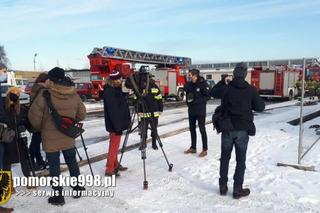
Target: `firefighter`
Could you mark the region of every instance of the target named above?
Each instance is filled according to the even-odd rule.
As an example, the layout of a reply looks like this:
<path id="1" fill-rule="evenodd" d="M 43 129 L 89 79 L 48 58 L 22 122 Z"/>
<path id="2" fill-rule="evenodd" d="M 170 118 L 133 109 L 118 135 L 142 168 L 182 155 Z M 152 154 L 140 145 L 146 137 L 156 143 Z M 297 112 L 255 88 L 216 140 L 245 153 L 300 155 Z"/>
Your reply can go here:
<path id="1" fill-rule="evenodd" d="M 163 111 L 163 103 L 161 91 L 152 78 L 152 76 L 144 70 L 141 69 L 133 75 L 134 83 L 128 78 L 125 84 L 128 88 L 132 89 L 135 87 L 144 94 L 142 99 L 144 104 L 137 104 L 136 109 L 138 114 L 141 119 L 139 123 L 144 125 L 141 130 L 147 138 L 147 131 L 149 126 L 151 128 L 152 146 L 153 150 L 158 150 L 157 141 L 157 134 L 158 120 L 160 116 Z M 134 99 L 136 103 L 139 98 L 135 91 Z"/>

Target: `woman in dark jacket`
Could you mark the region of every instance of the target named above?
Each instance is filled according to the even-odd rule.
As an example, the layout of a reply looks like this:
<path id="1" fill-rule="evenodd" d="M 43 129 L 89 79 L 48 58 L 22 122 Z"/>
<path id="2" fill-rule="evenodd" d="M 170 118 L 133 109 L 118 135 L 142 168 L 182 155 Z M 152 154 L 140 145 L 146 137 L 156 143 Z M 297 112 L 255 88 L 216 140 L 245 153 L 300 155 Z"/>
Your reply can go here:
<path id="1" fill-rule="evenodd" d="M 118 71 L 113 71 L 110 75 L 105 86 L 104 91 L 103 97 L 104 101 L 105 125 L 106 129 L 110 134 L 110 138 L 109 149 L 107 159 L 105 175 L 108 176 L 114 175 L 119 175 L 117 170 L 122 171 L 128 169 L 118 164 L 117 155 L 120 143 L 121 137 L 123 131 L 129 128 L 130 122 L 130 115 L 128 103 L 126 98 L 121 89 L 122 83 L 121 76 Z"/>
<path id="2" fill-rule="evenodd" d="M 36 162 L 35 165 L 35 169 L 37 170 L 41 169 L 45 169 L 46 165 L 45 162 L 42 157 L 41 152 L 40 145 L 42 140 L 40 132 L 33 132 L 32 137 L 29 149 L 31 157 L 32 162 Z M 30 106 L 31 105 L 33 101 L 37 96 L 40 92 L 42 90 L 46 88 L 45 82 L 48 80 L 48 74 L 46 73 L 41 73 L 36 80 L 31 90 L 30 102 Z"/>
<path id="3" fill-rule="evenodd" d="M 22 132 L 30 128 L 30 125 L 27 118 L 28 112 L 27 114 L 27 109 L 25 106 L 21 106 L 19 100 L 20 93 L 20 89 L 16 87 L 11 87 L 8 91 L 5 100 L 4 105 L 4 109 L 5 115 L 3 119 L 4 123 L 6 123 L 9 128 L 15 131 L 15 136 L 12 142 L 6 143 L 4 144 L 4 148 L 3 171 L 11 171 L 11 165 L 20 162 L 22 171 L 25 176 L 30 176 L 30 172 L 28 151 L 27 144 L 23 142 L 19 136 L 20 132 Z M 12 193 L 14 190 L 12 187 Z"/>

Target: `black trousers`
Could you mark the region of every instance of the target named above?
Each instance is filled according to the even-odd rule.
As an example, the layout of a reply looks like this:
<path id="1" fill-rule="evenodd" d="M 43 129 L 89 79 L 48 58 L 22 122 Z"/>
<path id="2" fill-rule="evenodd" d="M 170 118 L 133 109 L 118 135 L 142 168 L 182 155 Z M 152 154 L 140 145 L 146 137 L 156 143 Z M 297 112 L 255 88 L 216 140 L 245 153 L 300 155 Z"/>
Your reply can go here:
<path id="1" fill-rule="evenodd" d="M 151 129 L 152 145 L 156 145 L 157 139 L 157 137 L 158 117 L 153 117 L 149 118 L 142 118 L 142 120 L 141 121 L 144 126 L 142 126 L 142 130 L 145 136 L 146 139 L 147 137 L 148 128 L 150 127 Z"/>
<path id="2" fill-rule="evenodd" d="M 197 138 L 196 127 L 196 123 L 198 120 L 198 124 L 201 135 L 202 141 L 202 146 L 204 151 L 208 150 L 207 140 L 207 136 L 205 126 L 205 122 L 206 116 L 204 115 L 190 115 L 189 113 L 189 125 L 191 136 L 191 148 L 196 150 L 197 148 Z"/>
<path id="3" fill-rule="evenodd" d="M 40 132 L 34 132 L 32 135 L 32 137 L 29 149 L 31 157 L 32 160 L 36 159 L 37 162 L 42 162 L 43 160 L 41 153 L 40 145 L 42 140 Z"/>

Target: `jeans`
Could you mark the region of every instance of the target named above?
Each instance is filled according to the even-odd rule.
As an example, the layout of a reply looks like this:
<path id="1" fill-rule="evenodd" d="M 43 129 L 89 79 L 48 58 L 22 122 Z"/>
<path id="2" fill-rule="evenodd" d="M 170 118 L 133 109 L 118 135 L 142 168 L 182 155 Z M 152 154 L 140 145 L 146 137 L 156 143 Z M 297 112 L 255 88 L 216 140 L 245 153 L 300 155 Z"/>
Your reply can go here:
<path id="1" fill-rule="evenodd" d="M 42 162 L 43 160 L 41 153 L 40 146 L 42 140 L 40 132 L 36 132 L 32 134 L 32 137 L 29 149 L 31 157 L 31 160 L 35 160 L 33 159 L 35 158 L 37 162 Z"/>
<path id="2" fill-rule="evenodd" d="M 233 131 L 229 132 L 223 132 L 221 138 L 221 147 L 220 170 L 220 174 L 219 185 L 227 185 L 228 180 L 228 176 L 229 162 L 233 148 L 233 144 L 235 146 L 236 156 L 236 167 L 233 179 L 234 179 L 234 189 L 238 189 L 242 187 L 246 166 L 246 154 L 249 137 L 247 131 Z"/>
<path id="3" fill-rule="evenodd" d="M 79 167 L 76 160 L 76 152 L 75 148 L 70 148 L 72 149 L 64 150 L 62 151 L 64 156 L 65 161 L 68 167 L 70 174 L 71 177 L 77 177 L 81 174 L 80 173 Z M 60 153 L 59 151 L 57 152 L 48 152 L 46 153 L 48 161 L 49 167 L 49 172 L 51 177 L 58 177 L 60 174 Z M 52 187 L 56 190 L 62 190 L 62 187 Z"/>
<path id="4" fill-rule="evenodd" d="M 203 150 L 205 151 L 208 150 L 207 140 L 207 136 L 205 126 L 205 122 L 206 116 L 204 115 L 190 115 L 189 113 L 189 125 L 191 136 L 191 141 L 192 143 L 191 148 L 196 150 L 197 146 L 196 147 L 197 140 L 196 125 L 197 120 L 202 139 Z"/>

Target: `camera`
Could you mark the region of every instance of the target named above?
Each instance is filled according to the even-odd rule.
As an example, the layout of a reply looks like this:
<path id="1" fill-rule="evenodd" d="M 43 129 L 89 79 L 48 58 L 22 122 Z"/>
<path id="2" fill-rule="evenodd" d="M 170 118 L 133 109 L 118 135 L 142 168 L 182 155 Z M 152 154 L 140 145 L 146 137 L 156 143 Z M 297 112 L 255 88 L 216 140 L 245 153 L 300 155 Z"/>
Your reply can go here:
<path id="1" fill-rule="evenodd" d="M 18 128 L 19 138 L 23 140 L 27 140 L 28 138 L 26 127 L 22 125 L 18 126 Z"/>
<path id="2" fill-rule="evenodd" d="M 133 74 L 126 80 L 125 85 L 128 88 L 133 90 L 134 94 L 138 97 L 142 97 L 147 95 L 148 93 L 150 83 L 151 79 L 152 81 L 150 73 L 148 72 L 149 68 L 149 66 L 141 66 L 138 72 L 136 72 Z"/>

